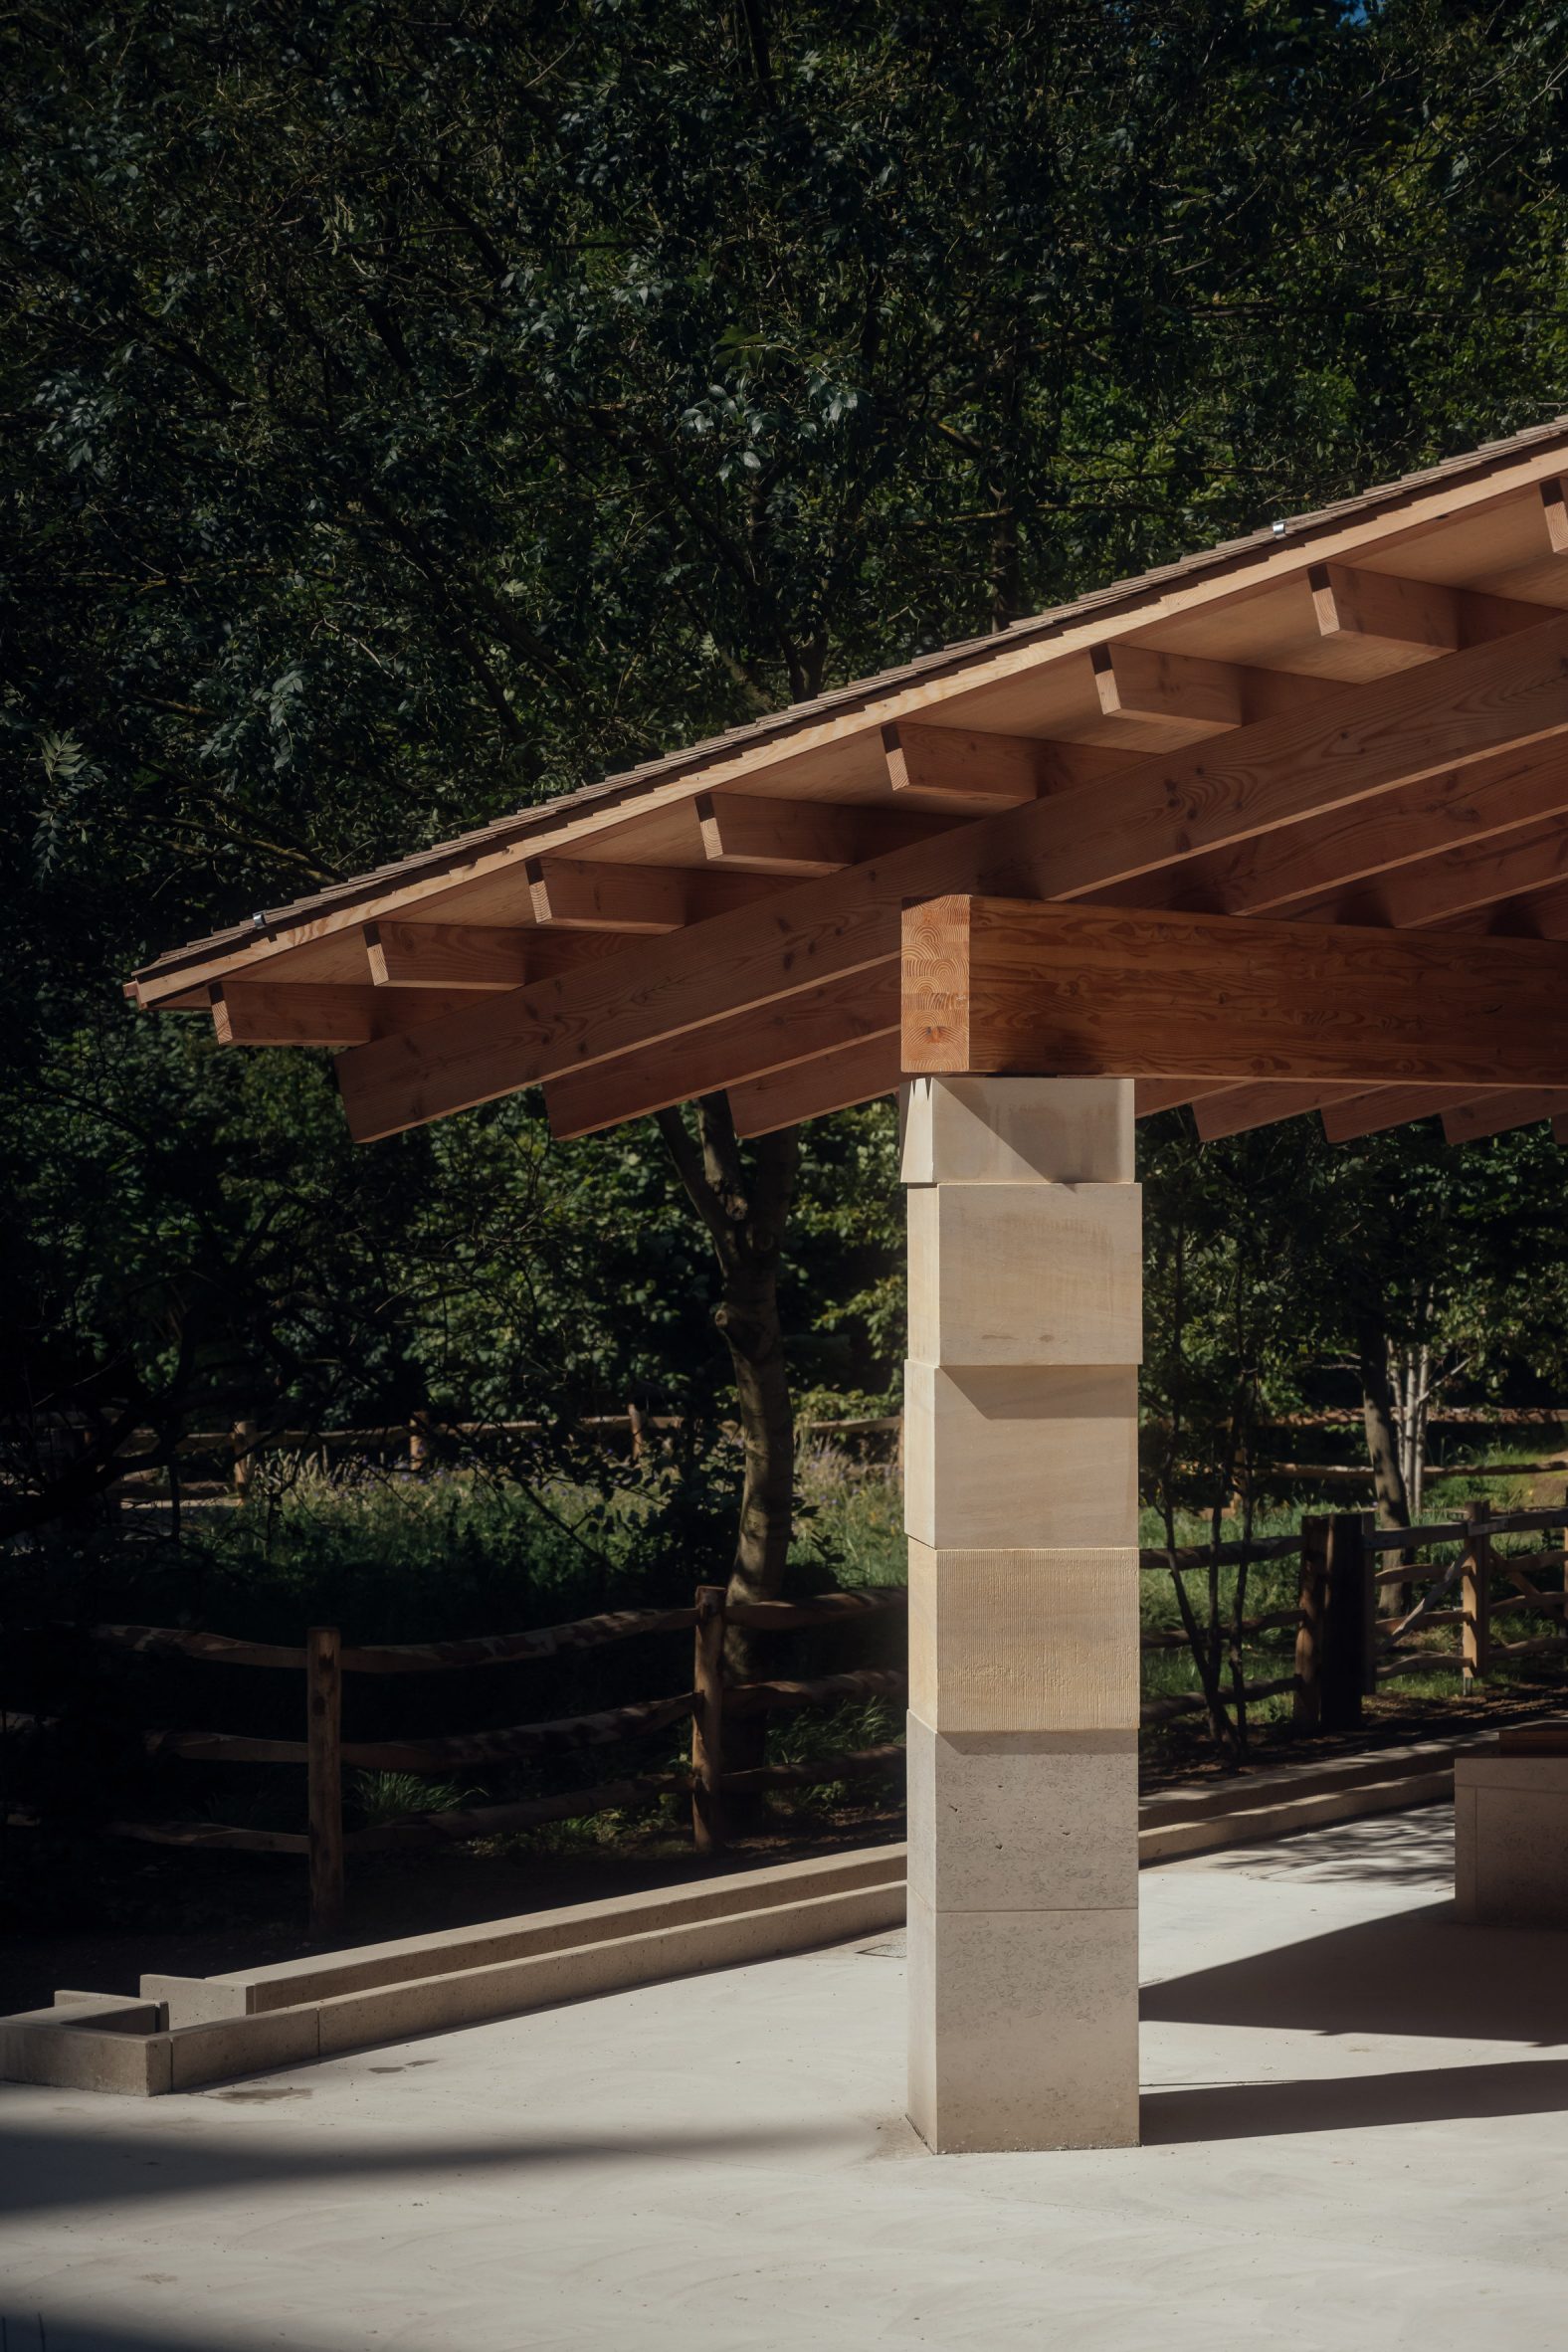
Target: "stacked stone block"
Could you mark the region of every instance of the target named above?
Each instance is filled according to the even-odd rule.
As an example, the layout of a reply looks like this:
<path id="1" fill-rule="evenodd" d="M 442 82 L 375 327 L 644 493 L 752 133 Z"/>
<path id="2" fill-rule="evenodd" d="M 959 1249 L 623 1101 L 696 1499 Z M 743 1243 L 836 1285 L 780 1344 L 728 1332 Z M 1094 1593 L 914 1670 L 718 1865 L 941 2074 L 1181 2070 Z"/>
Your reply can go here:
<path id="1" fill-rule="evenodd" d="M 1116 2145 L 1136 2140 L 1138 1591 L 1136 1533 L 1136 1380 L 1141 1351 L 1140 1196 L 1133 1179 L 1131 1082 L 969 1077 L 913 1080 L 904 1097 L 903 1173 L 908 1192 L 910 1357 L 905 1386 L 905 1504 L 910 1563 L 909 1817 L 910 2117 L 938 2151 Z"/>

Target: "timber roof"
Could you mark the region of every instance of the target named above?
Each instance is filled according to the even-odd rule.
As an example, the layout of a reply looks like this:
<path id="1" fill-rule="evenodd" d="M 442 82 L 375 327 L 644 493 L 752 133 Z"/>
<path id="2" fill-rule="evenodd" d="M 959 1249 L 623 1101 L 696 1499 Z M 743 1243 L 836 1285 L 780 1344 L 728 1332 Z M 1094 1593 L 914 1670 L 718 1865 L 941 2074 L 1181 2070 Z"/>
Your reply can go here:
<path id="1" fill-rule="evenodd" d="M 860 1000 L 887 975 L 884 930 L 850 1006 L 844 957 L 809 956 L 812 987 L 838 981 L 840 1001 L 738 982 L 693 1020 L 630 1021 L 613 993 L 679 979 L 699 939 L 716 971 L 752 933 L 823 905 L 855 906 L 854 875 L 874 897 L 907 882 L 906 897 L 963 886 L 976 827 L 1033 803 L 1028 822 L 1099 810 L 1158 769 L 1170 790 L 1197 748 L 1219 736 L 1232 751 L 1296 731 L 1306 760 L 1314 727 L 1408 671 L 1430 679 L 1568 610 L 1568 417 L 1102 589 L 984 638 L 958 643 L 535 806 L 165 953 L 137 974 L 129 990 L 144 1005 L 211 1010 L 229 1042 L 318 1042 L 350 1047 L 344 1078 L 371 1065 L 408 1076 L 472 1035 L 484 1076 L 452 1088 L 415 1081 L 409 1117 L 374 1114 L 357 1131 L 378 1133 L 511 1088 L 490 1080 L 504 1066 L 521 1084 L 623 1062 L 659 1039 L 703 1032 L 700 1072 L 807 1108 L 838 1106 L 851 1075 L 812 1093 L 781 1075 L 858 1049 L 860 1078 L 887 1078 Z M 1439 862 L 1507 836 L 1511 905 L 1564 871 L 1560 816 L 1533 772 L 1547 757 L 1537 730 L 1527 785 L 1460 757 L 1455 768 L 1492 791 L 1483 816 L 1434 809 L 1431 765 L 1380 802 L 1393 830 L 1372 861 L 1307 860 L 1303 889 L 1264 900 L 1323 920 L 1367 919 L 1342 893 L 1394 873 L 1435 877 Z M 1215 859 L 1253 827 L 1212 830 L 1149 875 L 1106 865 L 1104 893 L 1121 902 L 1261 910 L 1228 897 Z M 496 1026 L 529 1031 L 573 1023 L 570 1059 L 544 1045 L 495 1059 Z M 759 1018 L 770 1004 L 772 1019 L 725 1064 L 711 1025 Z M 1280 831 L 1299 846 L 1302 820 L 1329 808 L 1305 797 Z M 1494 753 L 1519 765 L 1523 747 L 1494 728 Z M 1446 922 L 1439 912 L 1370 914 L 1370 920 Z"/>

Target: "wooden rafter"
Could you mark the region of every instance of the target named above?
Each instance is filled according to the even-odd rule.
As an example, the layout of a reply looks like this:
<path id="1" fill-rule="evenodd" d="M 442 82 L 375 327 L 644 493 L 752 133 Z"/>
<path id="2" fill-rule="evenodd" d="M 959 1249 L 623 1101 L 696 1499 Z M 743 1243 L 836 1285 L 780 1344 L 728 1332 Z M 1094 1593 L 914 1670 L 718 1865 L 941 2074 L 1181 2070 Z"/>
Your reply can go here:
<path id="1" fill-rule="evenodd" d="M 891 1030 L 730 1086 L 727 1092 L 737 1134 L 744 1138 L 758 1136 L 798 1122 L 862 1104 L 896 1091 L 901 1079 L 898 1034 Z"/>

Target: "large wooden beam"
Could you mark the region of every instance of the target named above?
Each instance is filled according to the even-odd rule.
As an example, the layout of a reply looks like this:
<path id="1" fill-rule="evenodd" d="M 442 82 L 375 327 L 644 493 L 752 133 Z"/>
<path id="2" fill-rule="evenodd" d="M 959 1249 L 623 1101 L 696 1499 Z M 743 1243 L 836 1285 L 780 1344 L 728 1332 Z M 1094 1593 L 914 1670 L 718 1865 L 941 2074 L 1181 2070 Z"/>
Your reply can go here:
<path id="1" fill-rule="evenodd" d="M 878 964 L 896 956 L 902 901 L 952 888 L 1077 898 L 1340 806 L 1568 730 L 1568 616 L 1501 641 L 1336 693 L 1320 705 L 1260 722 L 1211 744 L 1136 765 L 1116 781 L 1038 799 L 883 859 L 778 894 L 768 905 L 714 918 L 606 964 L 474 1005 L 469 1015 L 436 1023 L 419 1039 L 386 1040 L 343 1057 L 338 1073 L 352 1132 L 363 1140 L 421 1122 Z"/>
<path id="2" fill-rule="evenodd" d="M 1493 1091 L 1443 1112 L 1444 1137 L 1450 1144 L 1460 1144 L 1488 1137 L 1517 1127 L 1544 1121 L 1568 1111 L 1568 1083 L 1554 1087 L 1525 1087 Z"/>
<path id="3" fill-rule="evenodd" d="M 903 921 L 902 1054 L 906 1072 L 1209 1078 L 1375 1084 L 1568 1085 L 1568 948 L 1556 941 L 1489 939 L 1087 907 L 975 896 L 952 896 L 910 908 Z"/>
<path id="4" fill-rule="evenodd" d="M 563 1139 L 595 1131 L 725 1086 L 736 1066 L 757 1077 L 807 1062 L 848 1042 L 884 1038 L 896 1049 L 899 1015 L 897 973 L 890 968 L 869 976 L 857 975 L 735 1016 L 686 1036 L 546 1082 L 544 1092 L 552 1133 Z"/>
<path id="5" fill-rule="evenodd" d="M 898 1033 L 893 1029 L 777 1071 L 730 1085 L 727 1093 L 737 1134 L 744 1138 L 758 1136 L 801 1121 L 859 1105 L 896 1091 L 901 1079 Z"/>

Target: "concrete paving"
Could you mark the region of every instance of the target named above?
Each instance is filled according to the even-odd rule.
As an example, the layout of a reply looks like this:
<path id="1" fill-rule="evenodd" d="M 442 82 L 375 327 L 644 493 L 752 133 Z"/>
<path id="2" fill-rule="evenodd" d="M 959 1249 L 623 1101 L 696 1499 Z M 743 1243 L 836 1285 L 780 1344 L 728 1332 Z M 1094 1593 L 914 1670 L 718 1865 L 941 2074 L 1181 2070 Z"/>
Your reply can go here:
<path id="1" fill-rule="evenodd" d="M 902 2122 L 903 1967 L 901 1935 L 627 1993 L 154 2102 L 0 2085 L 0 2304 L 5 2352 L 797 2352 L 873 2347 L 1071 2347 L 1073 2352 L 1212 2352 L 1216 2343 L 1366 2352 L 1557 2352 L 1568 2326 L 1568 2020 L 1562 1933 L 1461 1927 L 1450 1903 L 1452 1816 L 1435 1807 L 1144 1871 L 1143 2147 L 1094 2153 L 930 2158 Z"/>

